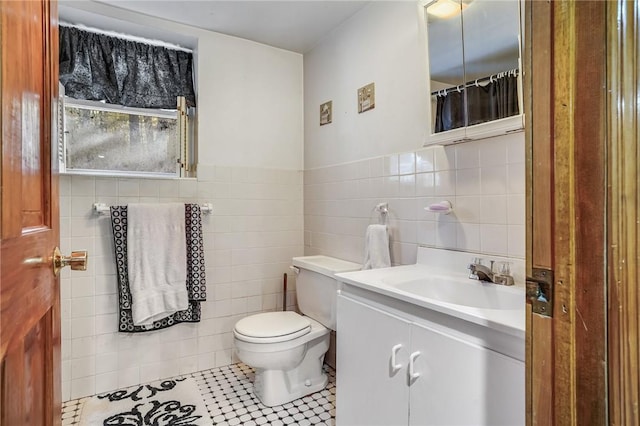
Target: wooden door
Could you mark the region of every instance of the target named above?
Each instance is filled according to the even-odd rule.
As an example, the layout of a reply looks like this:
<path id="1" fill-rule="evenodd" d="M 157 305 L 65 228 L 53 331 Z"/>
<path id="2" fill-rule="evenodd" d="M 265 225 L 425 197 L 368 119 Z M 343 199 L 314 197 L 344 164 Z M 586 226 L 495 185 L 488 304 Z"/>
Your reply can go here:
<path id="1" fill-rule="evenodd" d="M 1 118 L 2 140 L 1 187 L 0 332 L 0 424 L 8 426 L 26 425 L 30 426 L 60 424 L 61 395 L 60 380 L 60 315 L 59 284 L 51 269 L 51 256 L 59 241 L 58 190 L 56 173 L 52 169 L 53 129 L 52 110 L 56 105 L 58 89 L 57 63 L 58 59 L 57 12 L 55 0 L 0 1 L 2 57 L 1 72 Z"/>
<path id="2" fill-rule="evenodd" d="M 527 425 L 606 425 L 606 232 L 606 210 L 607 206 L 605 138 L 606 85 L 605 12 L 608 2 L 575 1 L 526 1 L 525 75 L 528 188 L 527 293 L 530 298 L 527 309 Z"/>

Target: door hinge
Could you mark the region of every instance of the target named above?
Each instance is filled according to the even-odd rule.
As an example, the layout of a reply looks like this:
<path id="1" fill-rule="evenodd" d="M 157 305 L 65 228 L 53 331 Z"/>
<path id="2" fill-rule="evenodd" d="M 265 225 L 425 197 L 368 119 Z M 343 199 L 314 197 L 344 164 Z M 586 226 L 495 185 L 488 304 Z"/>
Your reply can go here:
<path id="1" fill-rule="evenodd" d="M 533 312 L 545 316 L 552 317 L 553 309 L 553 275 L 554 277 L 553 270 L 544 268 L 532 268 L 532 277 L 526 277 L 526 293 L 527 303 L 531 304 Z"/>

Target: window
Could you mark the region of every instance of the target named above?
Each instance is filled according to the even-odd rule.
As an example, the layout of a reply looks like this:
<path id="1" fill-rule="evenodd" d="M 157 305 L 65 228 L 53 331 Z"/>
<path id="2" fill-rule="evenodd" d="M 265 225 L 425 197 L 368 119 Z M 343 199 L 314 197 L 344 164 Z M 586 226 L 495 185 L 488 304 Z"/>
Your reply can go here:
<path id="1" fill-rule="evenodd" d="M 185 142 L 192 145 L 193 140 L 190 136 L 190 126 L 193 109 L 186 108 L 187 120 L 181 120 L 181 110 L 146 109 L 125 107 L 94 101 L 78 100 L 66 97 L 63 101 L 63 122 L 64 136 L 62 141 L 61 172 L 89 174 L 165 175 L 169 177 L 184 176 L 193 169 L 189 153 L 193 151 L 190 146 L 184 146 Z"/>
<path id="2" fill-rule="evenodd" d="M 192 53 L 142 42 L 72 27 L 60 26 L 60 79 L 61 85 L 59 159 L 61 173 L 182 177 L 193 176 L 195 96 L 192 78 Z"/>

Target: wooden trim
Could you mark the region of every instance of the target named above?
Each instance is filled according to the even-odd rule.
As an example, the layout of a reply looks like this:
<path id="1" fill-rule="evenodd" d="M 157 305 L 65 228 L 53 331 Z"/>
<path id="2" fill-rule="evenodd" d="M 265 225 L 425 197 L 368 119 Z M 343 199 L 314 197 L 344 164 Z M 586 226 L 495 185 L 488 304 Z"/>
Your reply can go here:
<path id="1" fill-rule="evenodd" d="M 58 18 L 58 5 L 57 0 L 49 0 L 45 5 L 45 20 L 44 25 L 46 37 L 45 43 L 46 49 L 45 58 L 47 66 L 45 70 L 45 83 L 49 97 L 44 119 L 48 133 L 44 135 L 47 163 L 44 168 L 45 176 L 49 176 L 49 181 L 44 184 L 49 186 L 46 192 L 49 198 L 45 200 L 45 212 L 49 215 L 44 219 L 54 234 L 53 238 L 59 247 L 60 240 L 59 191 L 57 149 L 59 86 L 59 41 Z M 47 347 L 51 348 L 52 352 L 46 362 L 45 370 L 48 391 L 52 392 L 45 395 L 45 419 L 49 419 L 52 426 L 59 426 L 62 422 L 61 416 L 62 410 L 62 388 L 61 367 L 62 363 L 61 348 L 61 319 L 60 278 L 53 278 L 53 285 L 54 302 L 47 316 L 48 340 Z"/>
<path id="2" fill-rule="evenodd" d="M 609 94 L 607 109 L 607 135 L 609 158 L 608 227 L 609 243 L 608 262 L 609 284 L 608 289 L 609 399 L 610 425 L 640 425 L 640 415 L 638 408 L 640 404 L 639 365 L 640 311 L 639 306 L 640 298 L 638 262 L 639 258 L 638 245 L 640 230 L 640 199 L 638 178 L 640 171 L 640 160 L 639 137 L 640 121 L 637 101 L 640 97 L 639 75 L 640 71 L 640 7 L 637 1 L 632 2 L 620 0 L 607 2 L 607 35 L 608 61 L 607 87 Z"/>
<path id="3" fill-rule="evenodd" d="M 526 275 L 531 277 L 532 273 L 530 269 L 533 252 L 532 247 L 532 239 L 530 233 L 532 229 L 532 222 L 533 218 L 532 213 L 532 173 L 533 169 L 532 158 L 532 128 L 532 100 L 533 96 L 532 67 L 533 50 L 532 49 L 533 40 L 531 27 L 532 27 L 532 2 L 525 2 L 522 29 L 523 44 L 522 49 L 522 71 L 524 124 L 525 146 L 525 165 L 526 169 L 525 178 L 525 221 L 527 233 L 525 247 Z"/>
<path id="4" fill-rule="evenodd" d="M 605 299 L 606 273 L 605 252 L 606 194 L 605 97 L 606 53 L 602 41 L 605 37 L 605 2 L 531 1 L 529 5 L 532 20 L 531 85 L 532 118 L 531 131 L 531 205 L 530 237 L 532 254 L 528 260 L 528 273 L 534 267 L 550 268 L 554 271 L 553 318 L 544 318 L 532 313 L 527 321 L 528 344 L 527 349 L 529 395 L 527 421 L 529 425 L 559 425 L 606 424 L 606 390 Z"/>
<path id="5" fill-rule="evenodd" d="M 574 330 L 576 366 L 575 380 L 577 424 L 606 425 L 606 245 L 606 141 L 605 136 L 606 92 L 605 88 L 606 74 L 606 45 L 602 41 L 606 39 L 606 2 L 589 1 L 580 3 L 575 11 L 575 25 L 577 36 L 575 42 L 575 79 L 574 126 L 575 143 L 574 147 L 575 175 L 574 195 L 575 199 L 575 289 L 574 298 L 575 326 Z"/>
<path id="6" fill-rule="evenodd" d="M 531 387 L 532 393 L 532 410 L 530 423 L 534 425 L 546 426 L 554 424 L 554 418 L 555 408 L 553 402 L 554 391 L 552 387 L 554 378 L 553 340 L 549 338 L 553 333 L 553 319 L 535 314 L 532 314 L 532 319 L 533 341 L 531 357 L 535 362 L 535 366 L 532 370 L 532 383 Z"/>
<path id="7" fill-rule="evenodd" d="M 527 275 L 532 276 L 532 267 L 552 268 L 553 244 L 553 177 L 552 128 L 553 106 L 550 100 L 552 93 L 552 36 L 553 10 L 549 2 L 527 1 L 525 5 L 525 48 L 524 53 L 525 77 L 525 126 L 527 177 Z M 553 378 L 553 345 L 552 320 L 533 313 L 530 305 L 527 305 L 526 337 L 526 422 L 528 426 L 537 425 L 545 426 L 553 424 L 554 407 Z"/>
<path id="8" fill-rule="evenodd" d="M 576 425 L 575 356 L 575 313 L 574 309 L 575 281 L 574 267 L 575 263 L 575 197 L 573 191 L 575 167 L 573 155 L 575 151 L 575 139 L 573 131 L 576 94 L 575 85 L 575 15 L 576 2 L 553 2 L 553 57 L 552 61 L 553 77 L 553 113 L 554 193 L 554 208 L 555 214 L 552 238 L 554 247 L 553 268 L 555 277 L 553 299 L 554 370 L 553 375 L 554 403 L 554 424 L 569 425 Z"/>
<path id="9" fill-rule="evenodd" d="M 605 192 L 604 101 L 605 51 L 602 45 L 605 26 L 604 2 L 564 2 L 554 2 L 553 92 L 554 96 L 554 186 L 555 190 L 554 257 L 555 288 L 554 293 L 554 399 L 555 409 L 554 420 L 556 424 L 606 424 L 606 375 L 605 371 L 606 349 L 604 341 L 606 276 L 605 271 Z"/>
<path id="10" fill-rule="evenodd" d="M 531 66 L 529 70 L 531 85 L 530 92 L 537 94 L 531 96 L 531 114 L 526 115 L 531 118 L 530 124 L 531 132 L 532 165 L 531 174 L 532 178 L 531 189 L 532 207 L 537 214 L 532 214 L 532 222 L 530 267 L 552 268 L 553 250 L 552 238 L 553 208 L 553 171 L 552 128 L 553 106 L 548 100 L 552 92 L 552 69 L 551 62 L 553 49 L 552 40 L 553 15 L 551 4 L 547 2 L 532 1 L 528 3 L 531 10 L 531 21 L 527 27 L 531 28 Z"/>
<path id="11" fill-rule="evenodd" d="M 523 92 L 525 146 L 525 187 L 526 195 L 525 200 L 526 238 L 525 251 L 526 275 L 531 277 L 532 241 L 532 179 L 532 128 L 531 124 L 532 110 L 532 68 L 531 64 L 532 58 L 532 33 L 531 29 L 532 17 L 532 2 L 524 2 L 524 19 L 522 27 L 523 34 L 522 59 L 523 73 L 522 71 Z M 532 383 L 533 373 L 532 368 L 533 364 L 532 359 L 533 343 L 532 328 L 533 314 L 531 304 L 527 303 L 525 307 L 525 418 L 526 426 L 531 426 L 532 422 L 534 393 Z"/>

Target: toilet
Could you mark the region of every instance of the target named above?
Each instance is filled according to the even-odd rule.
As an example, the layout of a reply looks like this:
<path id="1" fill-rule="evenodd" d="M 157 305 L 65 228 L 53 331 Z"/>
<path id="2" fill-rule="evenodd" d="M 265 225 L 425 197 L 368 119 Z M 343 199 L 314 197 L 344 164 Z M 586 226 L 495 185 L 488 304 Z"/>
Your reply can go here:
<path id="1" fill-rule="evenodd" d="M 330 331 L 336 329 L 336 299 L 338 284 L 334 277 L 335 273 L 359 270 L 362 265 L 326 256 L 317 255 L 292 258 L 293 270 L 297 273 L 296 290 L 298 307 L 302 315 L 292 311 L 260 313 L 246 317 L 238 321 L 234 328 L 234 346 L 237 358 L 255 370 L 254 393 L 265 406 L 281 405 L 323 389 L 327 385 L 328 377 L 323 371 L 323 363 L 325 354 L 329 348 Z"/>

